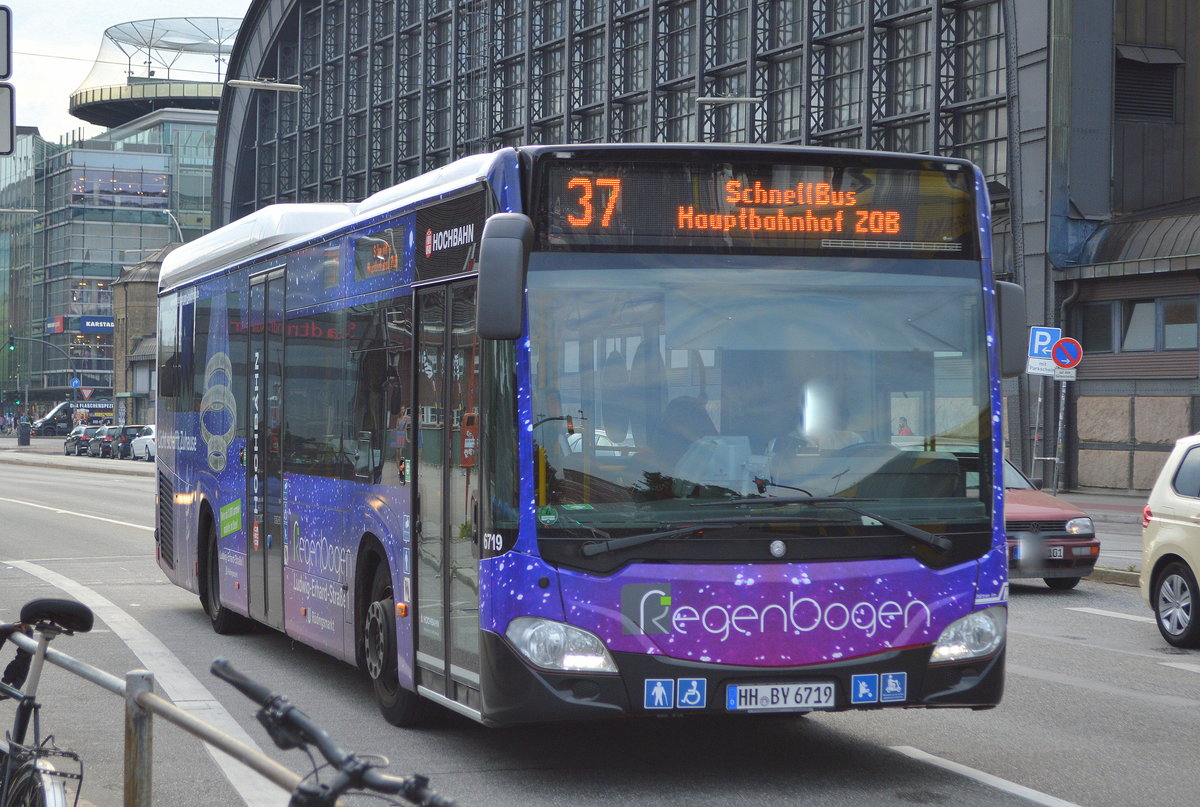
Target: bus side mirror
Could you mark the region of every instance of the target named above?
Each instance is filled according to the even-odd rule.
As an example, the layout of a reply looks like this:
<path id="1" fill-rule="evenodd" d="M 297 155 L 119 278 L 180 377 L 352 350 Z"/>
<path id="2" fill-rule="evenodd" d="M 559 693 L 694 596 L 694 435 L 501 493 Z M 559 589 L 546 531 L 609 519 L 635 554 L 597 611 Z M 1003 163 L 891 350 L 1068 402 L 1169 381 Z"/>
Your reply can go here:
<path id="1" fill-rule="evenodd" d="M 1000 372 L 1002 379 L 1017 376 L 1025 371 L 1027 354 L 1025 308 L 1025 297 L 1023 288 L 1016 284 L 1003 281 L 996 281 L 997 317 Z"/>
<path id="2" fill-rule="evenodd" d="M 479 273 L 477 303 L 477 327 L 480 338 L 496 340 L 514 340 L 521 335 L 524 297 L 528 258 L 534 235 L 533 225 L 528 216 L 516 213 L 497 213 L 488 218 L 484 226 L 479 257 Z"/>

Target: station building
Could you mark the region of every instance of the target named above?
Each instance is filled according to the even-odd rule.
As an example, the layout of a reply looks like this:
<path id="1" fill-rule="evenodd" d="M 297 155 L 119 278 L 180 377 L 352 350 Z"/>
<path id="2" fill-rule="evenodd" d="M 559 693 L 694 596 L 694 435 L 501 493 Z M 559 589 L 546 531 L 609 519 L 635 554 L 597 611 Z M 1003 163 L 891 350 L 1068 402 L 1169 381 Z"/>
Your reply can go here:
<path id="1" fill-rule="evenodd" d="M 1058 327 L 1083 341 L 1086 356 L 1066 396 L 1064 461 L 1054 485 L 1145 490 L 1175 437 L 1200 427 L 1200 351 L 1198 345 L 1200 166 L 1196 156 L 1200 26 L 1188 25 L 1184 0 L 254 0 L 230 56 L 229 77 L 298 86 L 299 92 L 225 87 L 216 143 L 213 224 L 224 224 L 270 203 L 295 201 L 353 201 L 464 155 L 520 143 L 675 141 L 773 142 L 920 152 L 969 158 L 982 168 L 992 194 L 996 275 L 1026 286 L 1029 324 Z M 1027 376 L 1005 382 L 1009 454 L 1025 469 L 1050 480 L 1059 397 L 1052 381 Z"/>

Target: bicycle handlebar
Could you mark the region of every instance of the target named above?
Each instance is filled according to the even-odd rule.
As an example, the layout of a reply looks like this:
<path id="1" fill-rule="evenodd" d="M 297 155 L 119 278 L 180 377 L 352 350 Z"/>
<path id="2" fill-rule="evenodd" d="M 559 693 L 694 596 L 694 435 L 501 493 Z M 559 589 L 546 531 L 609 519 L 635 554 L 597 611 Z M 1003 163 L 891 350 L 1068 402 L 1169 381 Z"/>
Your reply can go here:
<path id="1" fill-rule="evenodd" d="M 210 670 L 217 677 L 229 683 L 253 701 L 262 707 L 268 707 L 275 696 L 269 689 L 235 670 L 227 659 L 219 658 L 212 662 Z"/>
<path id="2" fill-rule="evenodd" d="M 211 672 L 237 689 L 262 707 L 256 716 L 279 748 L 286 750 L 311 745 L 316 746 L 326 760 L 338 773 L 328 785 L 318 787 L 302 784 L 296 794 L 303 792 L 311 804 L 332 804 L 337 796 L 352 788 L 366 789 L 385 794 L 394 794 L 420 807 L 458 807 L 456 802 L 441 796 L 428 787 L 428 778 L 418 773 L 408 777 L 391 776 L 372 769 L 372 764 L 342 750 L 327 733 L 306 714 L 291 704 L 283 695 L 276 693 L 234 669 L 228 660 L 219 657 L 211 664 Z"/>

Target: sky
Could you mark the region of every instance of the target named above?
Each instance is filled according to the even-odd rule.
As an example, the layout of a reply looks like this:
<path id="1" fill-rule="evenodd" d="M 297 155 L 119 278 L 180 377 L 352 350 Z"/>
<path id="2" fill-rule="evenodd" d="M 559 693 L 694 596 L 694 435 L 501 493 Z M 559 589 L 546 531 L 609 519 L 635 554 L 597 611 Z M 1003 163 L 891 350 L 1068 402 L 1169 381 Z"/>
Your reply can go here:
<path id="1" fill-rule="evenodd" d="M 135 20 L 175 17 L 242 17 L 251 0 L 0 0 L 12 13 L 12 72 L 8 82 L 14 89 L 17 126 L 37 126 L 45 139 L 58 143 L 61 136 L 82 129 L 87 137 L 103 130 L 72 116 L 68 112 L 70 95 L 88 78 L 101 47 L 104 31 L 111 26 Z M 112 65 L 118 77 L 127 65 Z"/>

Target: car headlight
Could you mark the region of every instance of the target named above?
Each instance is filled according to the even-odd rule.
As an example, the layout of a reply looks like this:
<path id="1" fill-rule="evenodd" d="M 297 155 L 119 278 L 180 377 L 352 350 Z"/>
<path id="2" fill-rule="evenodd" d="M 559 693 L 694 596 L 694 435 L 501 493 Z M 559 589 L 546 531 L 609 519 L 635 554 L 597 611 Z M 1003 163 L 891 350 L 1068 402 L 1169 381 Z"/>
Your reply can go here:
<path id="1" fill-rule="evenodd" d="M 1067 521 L 1065 527 L 1066 532 L 1071 535 L 1090 535 L 1095 533 L 1093 521 L 1090 517 L 1081 517 Z"/>
<path id="2" fill-rule="evenodd" d="M 537 617 L 520 617 L 511 621 L 506 632 L 507 639 L 525 658 L 538 667 L 558 671 L 617 672 L 616 666 L 601 640 L 590 632 L 567 624 Z"/>
<path id="3" fill-rule="evenodd" d="M 999 606 L 994 606 L 985 610 L 970 614 L 951 623 L 942 633 L 934 647 L 930 663 L 961 661 L 985 657 L 995 653 L 1003 644 L 1006 631 L 1006 608 Z"/>

